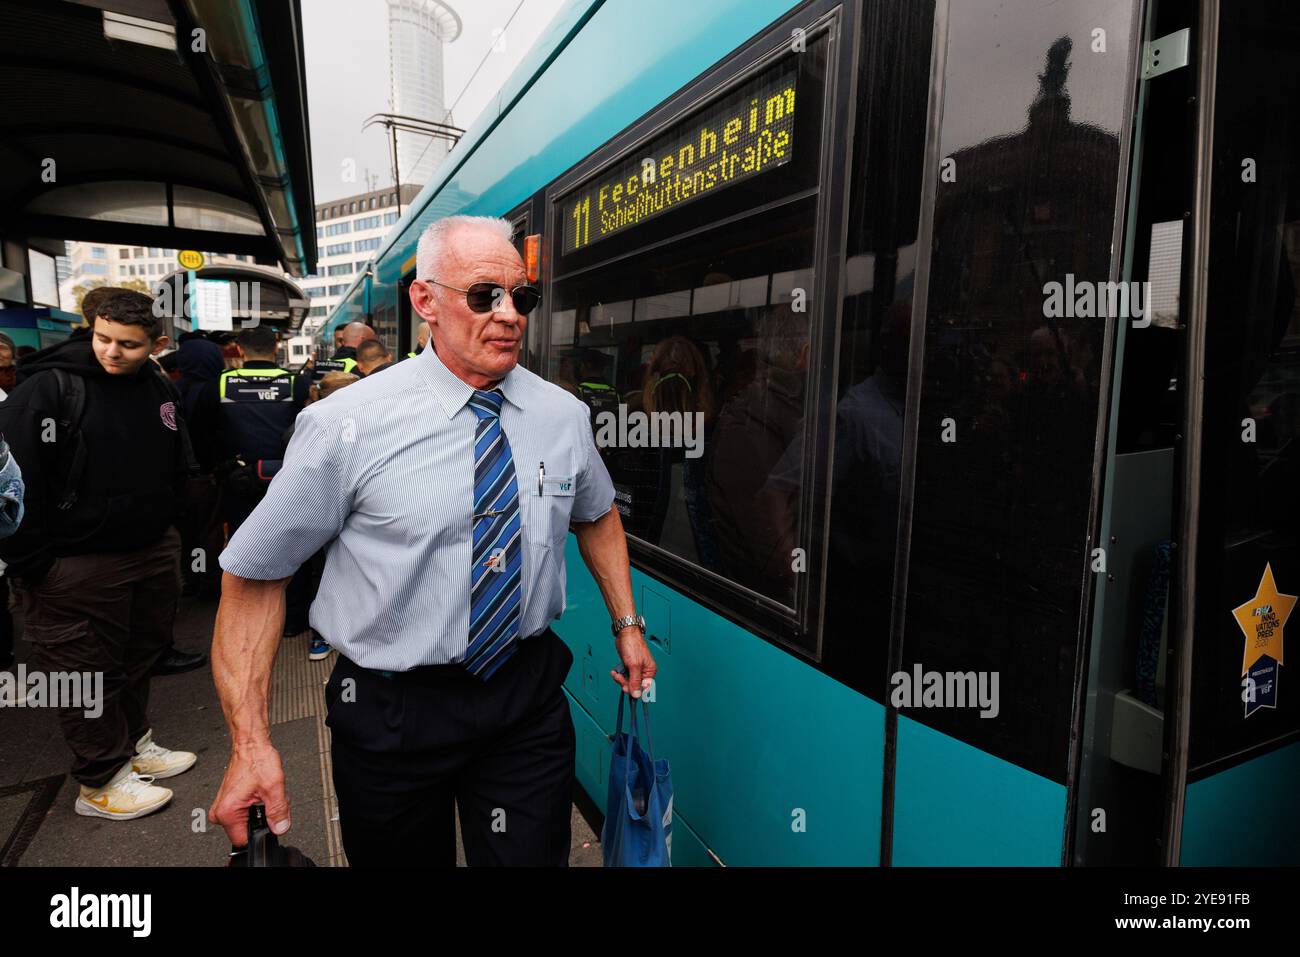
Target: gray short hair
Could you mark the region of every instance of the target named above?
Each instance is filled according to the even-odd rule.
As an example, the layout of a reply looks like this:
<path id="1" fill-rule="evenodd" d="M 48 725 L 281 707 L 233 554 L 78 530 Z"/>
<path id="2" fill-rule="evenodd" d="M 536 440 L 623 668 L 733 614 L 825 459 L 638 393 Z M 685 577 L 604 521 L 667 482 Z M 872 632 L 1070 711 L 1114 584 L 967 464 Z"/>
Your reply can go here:
<path id="1" fill-rule="evenodd" d="M 427 279 L 434 275 L 435 266 L 440 262 L 445 239 L 453 231 L 462 227 L 470 227 L 491 229 L 507 242 L 513 243 L 514 228 L 506 219 L 486 216 L 452 215 L 435 221 L 425 228 L 418 242 L 416 260 L 416 278 Z"/>

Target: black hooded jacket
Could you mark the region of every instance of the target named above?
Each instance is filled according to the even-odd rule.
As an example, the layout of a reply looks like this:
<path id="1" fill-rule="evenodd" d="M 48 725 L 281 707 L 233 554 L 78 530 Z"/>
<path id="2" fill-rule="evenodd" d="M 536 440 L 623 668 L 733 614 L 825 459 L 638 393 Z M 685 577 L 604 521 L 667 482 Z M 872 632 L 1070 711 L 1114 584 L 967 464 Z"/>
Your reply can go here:
<path id="1" fill-rule="evenodd" d="M 26 486 L 26 515 L 17 533 L 0 544 L 0 557 L 10 566 L 12 575 L 40 577 L 55 557 L 132 550 L 158 542 L 178 517 L 183 502 L 187 460 L 174 389 L 150 360 L 133 375 L 112 375 L 95 358 L 90 339 L 67 340 L 28 356 L 18 366 L 19 383 L 0 406 L 0 428 L 22 470 Z M 74 441 L 61 441 L 55 424 L 60 414 L 60 391 L 54 369 L 64 369 L 85 381 L 85 402 L 78 430 L 85 445 L 85 460 L 74 505 L 64 511 L 57 507 L 66 489 Z"/>

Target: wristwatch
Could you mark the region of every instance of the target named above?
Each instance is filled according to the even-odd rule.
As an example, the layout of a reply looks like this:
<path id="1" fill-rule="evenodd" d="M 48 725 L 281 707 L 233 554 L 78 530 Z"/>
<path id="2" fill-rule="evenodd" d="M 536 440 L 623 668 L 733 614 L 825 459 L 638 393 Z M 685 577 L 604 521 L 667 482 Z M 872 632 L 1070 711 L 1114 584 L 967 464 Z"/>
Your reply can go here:
<path id="1" fill-rule="evenodd" d="M 630 615 L 613 620 L 611 628 L 613 634 L 616 638 L 624 628 L 634 625 L 640 628 L 644 639 L 646 631 L 645 618 L 639 615 Z"/>

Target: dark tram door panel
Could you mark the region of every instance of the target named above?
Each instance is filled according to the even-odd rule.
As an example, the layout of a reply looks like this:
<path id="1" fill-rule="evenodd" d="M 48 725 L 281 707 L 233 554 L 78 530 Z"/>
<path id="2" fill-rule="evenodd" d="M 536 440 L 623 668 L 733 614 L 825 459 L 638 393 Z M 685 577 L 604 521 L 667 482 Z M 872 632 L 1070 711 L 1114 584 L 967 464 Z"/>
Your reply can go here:
<path id="1" fill-rule="evenodd" d="M 1300 217 L 1300 69 L 1300 8 L 1285 0 L 1239 3 L 1206 1 L 1202 22 L 1213 56 L 1202 57 L 1202 89 L 1214 95 L 1202 105 L 1209 135 L 1198 224 L 1205 275 L 1191 317 L 1187 354 L 1203 356 L 1203 370 L 1188 396 L 1194 409 L 1200 388 L 1201 422 L 1190 422 L 1188 447 L 1180 460 L 1189 493 L 1181 535 L 1194 541 L 1180 663 L 1183 736 L 1171 735 L 1175 772 L 1185 773 L 1185 793 L 1173 781 L 1168 821 L 1170 863 L 1187 865 L 1294 864 L 1300 861 L 1300 654 L 1300 616 L 1295 610 L 1300 589 Z"/>

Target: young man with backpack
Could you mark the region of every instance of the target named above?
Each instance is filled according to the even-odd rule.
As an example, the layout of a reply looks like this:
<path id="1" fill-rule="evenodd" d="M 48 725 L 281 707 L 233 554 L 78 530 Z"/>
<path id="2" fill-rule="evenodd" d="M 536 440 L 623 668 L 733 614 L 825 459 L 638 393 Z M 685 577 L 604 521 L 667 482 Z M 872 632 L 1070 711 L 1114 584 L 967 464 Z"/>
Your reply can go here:
<path id="1" fill-rule="evenodd" d="M 150 671 L 154 677 L 181 674 L 202 667 L 207 661 L 207 654 L 181 651 L 170 644 Z M 107 298 L 111 298 L 124 290 L 111 286 L 100 286 L 90 290 L 82 297 L 81 310 L 86 325 L 75 328 L 70 338 L 77 339 L 91 337 L 96 315 L 100 314 L 99 306 Z M 189 432 L 193 436 L 194 423 L 189 421 L 186 415 Z M 193 504 L 191 495 L 187 495 L 187 504 Z M 183 554 L 189 554 L 189 549 L 184 549 Z M 187 337 L 182 334 L 181 341 Z"/>
<path id="2" fill-rule="evenodd" d="M 197 759 L 193 753 L 168 750 L 155 743 L 147 716 L 150 670 L 170 642 L 180 588 L 180 538 L 175 526 L 192 457 L 172 389 L 150 361 L 168 342 L 147 295 L 117 288 L 97 301 L 91 336 L 63 342 L 34 353 L 19 365 L 19 384 L 0 407 L 0 426 L 26 479 L 26 515 L 17 533 L 0 544 L 24 615 L 24 636 L 33 646 L 31 668 L 49 673 L 103 673 L 103 699 L 94 711 L 60 702 L 59 716 L 66 741 L 74 755 L 72 774 L 81 786 L 74 810 L 83 815 L 126 821 L 159 810 L 170 801 L 172 792 L 151 782 L 187 771 Z"/>

